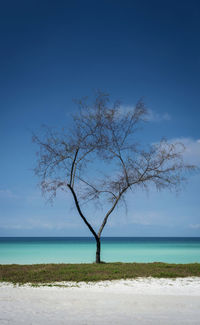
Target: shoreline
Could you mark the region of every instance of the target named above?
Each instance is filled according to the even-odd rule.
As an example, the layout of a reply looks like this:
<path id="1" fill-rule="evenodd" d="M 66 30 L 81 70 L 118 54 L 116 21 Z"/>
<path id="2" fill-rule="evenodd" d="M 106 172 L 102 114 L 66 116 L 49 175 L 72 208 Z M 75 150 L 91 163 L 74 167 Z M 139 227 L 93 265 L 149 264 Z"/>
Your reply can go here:
<path id="1" fill-rule="evenodd" d="M 136 294 L 152 294 L 167 295 L 165 294 L 174 295 L 191 295 L 200 296 L 200 277 L 179 277 L 170 279 L 170 278 L 139 277 L 135 279 L 106 280 L 104 281 L 81 281 L 77 282 L 73 281 L 61 281 L 41 283 L 34 284 L 30 283 L 21 284 L 19 283 L 14 284 L 10 282 L 0 282 L 0 291 L 2 288 L 25 289 L 23 288 L 32 289 L 47 289 L 51 290 L 56 289 L 84 290 L 101 291 L 126 292 L 130 291 Z"/>

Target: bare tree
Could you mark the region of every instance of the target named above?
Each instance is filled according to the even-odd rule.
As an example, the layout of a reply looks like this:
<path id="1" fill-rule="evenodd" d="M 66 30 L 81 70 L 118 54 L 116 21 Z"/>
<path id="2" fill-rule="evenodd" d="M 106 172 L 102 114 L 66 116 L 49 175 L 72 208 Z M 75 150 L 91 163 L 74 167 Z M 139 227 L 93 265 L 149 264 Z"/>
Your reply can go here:
<path id="1" fill-rule="evenodd" d="M 73 125 L 72 130 L 66 129 L 58 132 L 46 127 L 43 136 L 34 135 L 32 140 L 39 145 L 38 160 L 35 172 L 41 179 L 40 184 L 42 191 L 50 195 L 50 199 L 54 198 L 58 189 L 69 190 L 73 197 L 78 213 L 95 238 L 97 246 L 96 253 L 96 263 L 100 263 L 101 235 L 109 217 L 119 203 L 123 201 L 125 195 L 129 190 L 139 188 L 148 189 L 153 183 L 158 190 L 177 188 L 185 178 L 185 171 L 193 169 L 194 166 L 184 164 L 182 156 L 185 147 L 180 143 L 169 143 L 165 139 L 148 147 L 137 144 L 135 133 L 142 122 L 148 121 L 147 112 L 142 101 L 138 102 L 133 110 L 126 111 L 118 101 L 111 105 L 109 95 L 98 91 L 92 104 L 88 104 L 86 99 L 81 100 L 77 103 L 80 111 L 73 117 Z M 95 202 L 102 199 L 110 205 L 103 218 L 100 228 L 96 231 L 82 211 L 82 202 L 91 201 Z M 90 171 L 93 164 L 101 173 L 97 175 Z"/>

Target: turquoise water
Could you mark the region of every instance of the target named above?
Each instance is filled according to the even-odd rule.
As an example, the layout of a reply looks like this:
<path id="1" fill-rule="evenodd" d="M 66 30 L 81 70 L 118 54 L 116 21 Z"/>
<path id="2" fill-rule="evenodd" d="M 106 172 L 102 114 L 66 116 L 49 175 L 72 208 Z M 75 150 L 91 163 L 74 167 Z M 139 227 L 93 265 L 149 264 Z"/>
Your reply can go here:
<path id="1" fill-rule="evenodd" d="M 0 238 L 0 264 L 19 264 L 54 263 L 92 263 L 95 259 L 95 249 L 96 251 L 95 241 L 91 238 L 82 237 L 70 238 L 58 238 L 54 237 L 50 238 L 44 237 L 29 238 L 20 237 L 16 238 Z M 106 238 L 102 238 L 101 251 L 101 259 L 106 262 L 154 262 L 183 263 L 189 263 L 200 262 L 200 237 L 196 238 L 137 238 L 121 238 L 108 237 Z"/>

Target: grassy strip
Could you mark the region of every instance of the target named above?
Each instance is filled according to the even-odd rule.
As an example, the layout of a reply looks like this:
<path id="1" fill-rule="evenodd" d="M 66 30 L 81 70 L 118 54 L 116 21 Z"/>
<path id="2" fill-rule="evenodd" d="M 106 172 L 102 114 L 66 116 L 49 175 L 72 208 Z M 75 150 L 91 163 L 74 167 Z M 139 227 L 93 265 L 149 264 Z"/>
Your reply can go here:
<path id="1" fill-rule="evenodd" d="M 200 263 L 186 264 L 149 263 L 107 263 L 103 264 L 46 264 L 24 265 L 12 264 L 14 265 L 0 265 L 0 281 L 24 284 L 22 283 L 31 283 L 35 284 L 40 283 L 49 283 L 57 281 L 89 281 L 112 280 L 132 278 L 142 277 L 171 278 L 193 276 L 200 276 Z"/>

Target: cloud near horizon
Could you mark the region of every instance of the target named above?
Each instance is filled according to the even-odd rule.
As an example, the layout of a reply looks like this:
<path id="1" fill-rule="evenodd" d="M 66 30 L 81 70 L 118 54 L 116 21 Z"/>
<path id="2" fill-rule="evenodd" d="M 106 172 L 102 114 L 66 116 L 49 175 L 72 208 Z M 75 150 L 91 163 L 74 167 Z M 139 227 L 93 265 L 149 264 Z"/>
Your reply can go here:
<path id="1" fill-rule="evenodd" d="M 19 197 L 9 189 L 0 189 L 0 198 L 5 199 L 12 199 L 14 198 L 15 199 Z"/>
<path id="2" fill-rule="evenodd" d="M 189 227 L 193 229 L 200 229 L 200 224 L 190 224 Z"/>

